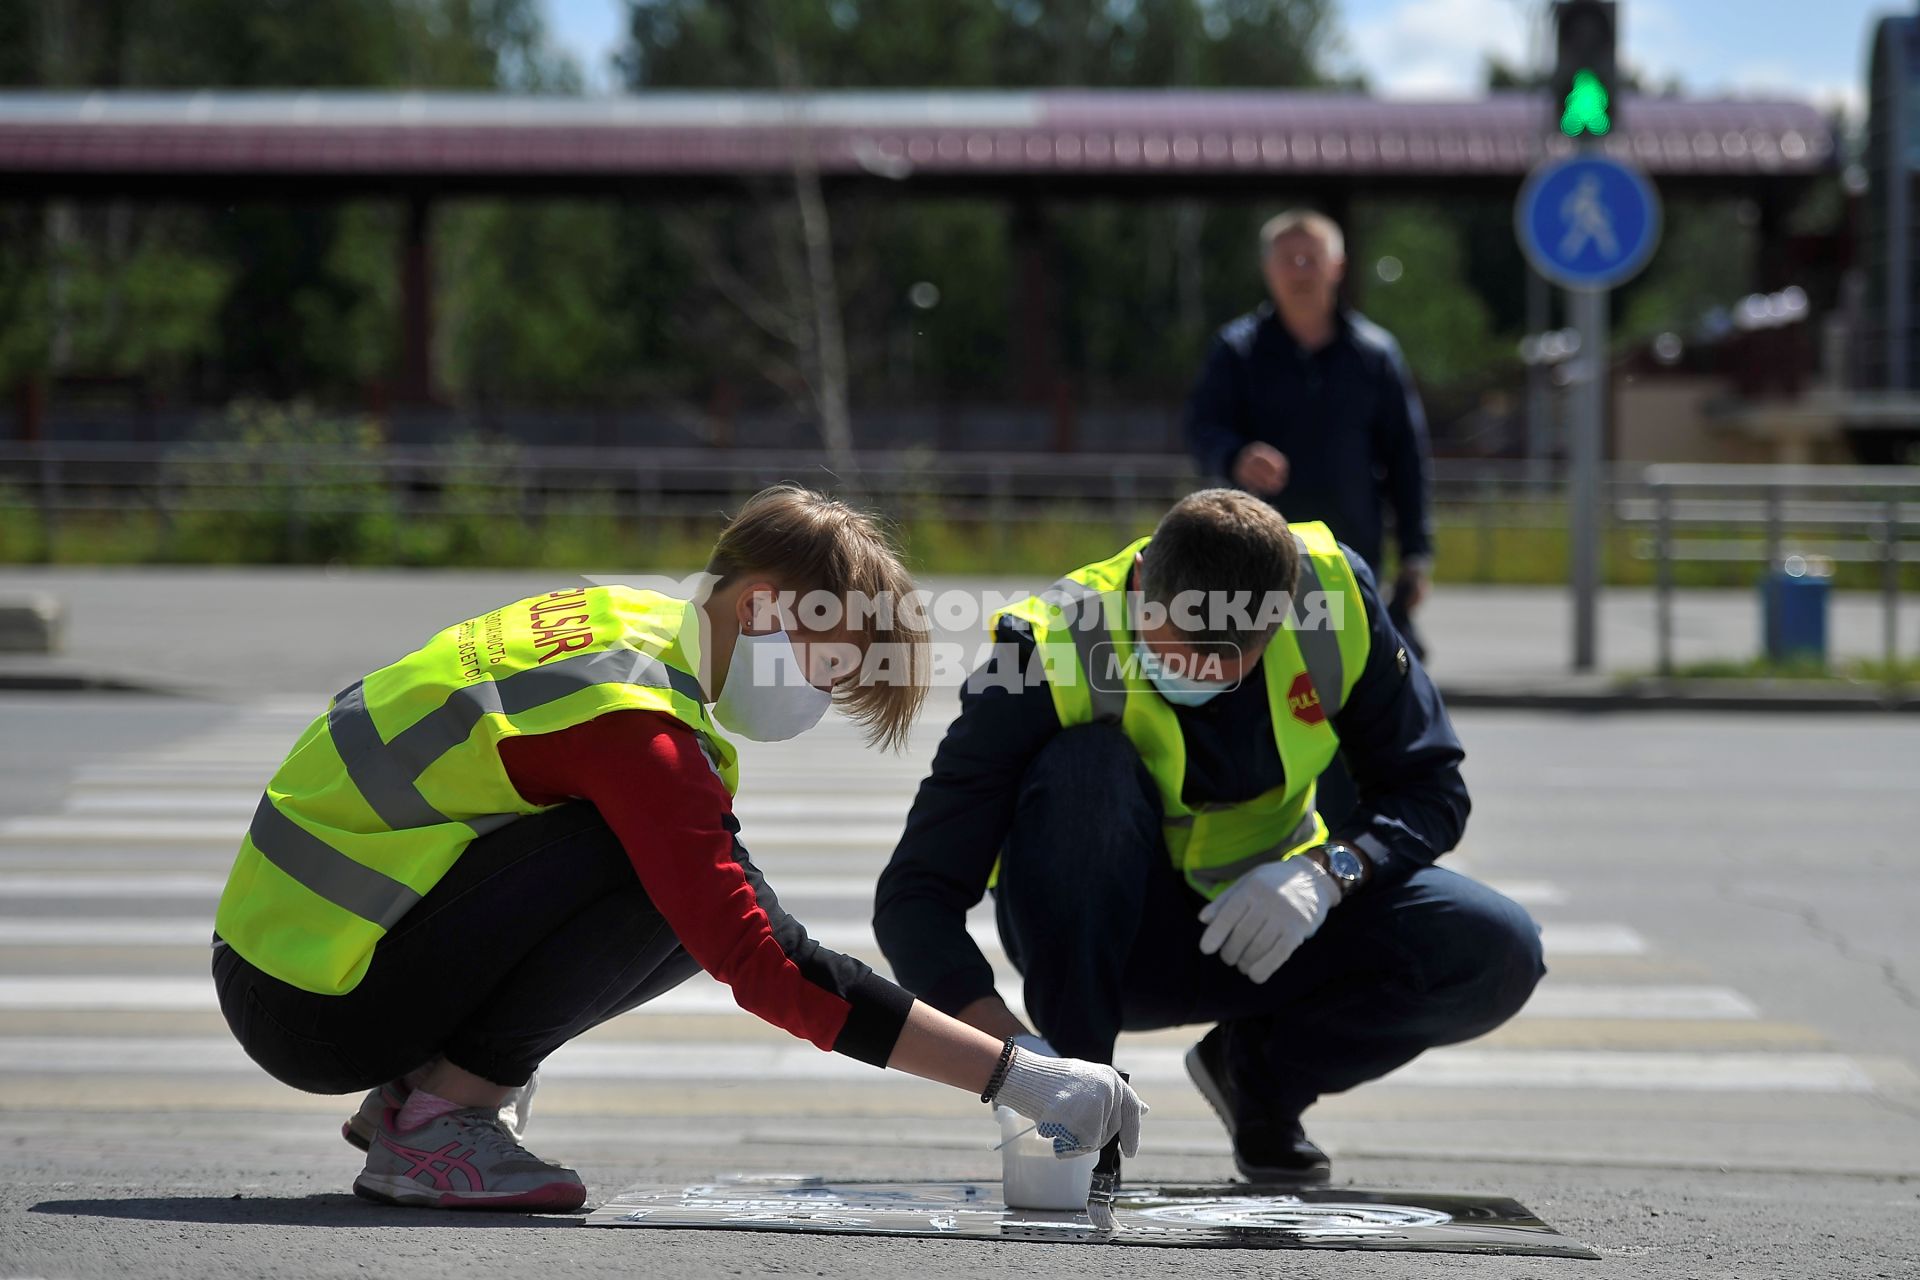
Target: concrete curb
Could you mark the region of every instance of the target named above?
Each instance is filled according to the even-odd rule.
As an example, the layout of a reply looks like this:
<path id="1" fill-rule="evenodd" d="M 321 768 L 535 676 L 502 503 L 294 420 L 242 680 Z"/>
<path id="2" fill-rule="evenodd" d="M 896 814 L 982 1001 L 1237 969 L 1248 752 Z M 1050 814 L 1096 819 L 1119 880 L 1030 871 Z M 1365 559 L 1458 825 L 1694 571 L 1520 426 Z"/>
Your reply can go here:
<path id="1" fill-rule="evenodd" d="M 1668 680 L 1644 679 L 1598 687 L 1440 685 L 1444 700 L 1450 708 L 1519 709 L 1600 712 L 1648 710 L 1681 710 L 1711 712 L 1920 712 L 1920 691 L 1891 693 L 1881 688 L 1817 681 Z"/>
<path id="2" fill-rule="evenodd" d="M 161 682 L 119 674 L 89 671 L 70 667 L 47 667 L 39 669 L 11 664 L 0 664 L 0 692 L 121 693 L 135 693 L 159 696 L 177 696 L 184 691 Z"/>

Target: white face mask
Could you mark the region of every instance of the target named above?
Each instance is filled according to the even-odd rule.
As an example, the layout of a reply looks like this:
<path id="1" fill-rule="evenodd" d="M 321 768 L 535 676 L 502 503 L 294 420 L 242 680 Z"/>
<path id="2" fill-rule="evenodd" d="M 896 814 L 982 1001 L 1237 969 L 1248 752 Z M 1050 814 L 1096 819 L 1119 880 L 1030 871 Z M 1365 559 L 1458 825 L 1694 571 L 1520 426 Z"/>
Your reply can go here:
<path id="1" fill-rule="evenodd" d="M 713 715 L 726 728 L 754 741 L 770 742 L 790 739 L 817 725 L 831 703 L 831 692 L 811 685 L 785 630 L 760 635 L 738 634 L 722 691 L 713 708 Z"/>
<path id="2" fill-rule="evenodd" d="M 1235 687 L 1238 680 L 1214 681 L 1201 679 L 1187 672 L 1197 665 L 1183 655 L 1165 656 L 1144 645 L 1140 651 L 1141 665 L 1147 677 L 1162 697 L 1172 704 L 1185 707 L 1200 706 Z M 1219 658 L 1201 660 L 1207 667 L 1218 668 Z"/>
<path id="3" fill-rule="evenodd" d="M 1174 705 L 1193 707 L 1201 705 L 1234 687 L 1235 682 L 1214 683 L 1160 672 L 1150 667 L 1147 672 L 1149 678 L 1161 696 Z"/>

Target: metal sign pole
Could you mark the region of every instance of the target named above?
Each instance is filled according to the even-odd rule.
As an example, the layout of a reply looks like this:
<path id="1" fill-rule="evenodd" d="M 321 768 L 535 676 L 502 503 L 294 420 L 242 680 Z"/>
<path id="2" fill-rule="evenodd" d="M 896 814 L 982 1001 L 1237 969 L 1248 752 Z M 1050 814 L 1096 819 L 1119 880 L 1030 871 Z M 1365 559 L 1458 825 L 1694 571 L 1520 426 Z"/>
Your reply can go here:
<path id="1" fill-rule="evenodd" d="M 1577 672 L 1591 672 L 1597 665 L 1597 597 L 1600 580 L 1600 510 L 1604 400 L 1609 368 L 1607 334 L 1609 293 L 1604 290 L 1570 291 L 1569 301 L 1579 339 L 1579 376 L 1570 396 L 1569 485 L 1570 577 L 1573 596 L 1573 669 Z"/>
<path id="2" fill-rule="evenodd" d="M 1597 600 L 1600 582 L 1603 424 L 1609 374 L 1608 329 L 1609 291 L 1633 277 L 1646 263 L 1658 244 L 1661 215 L 1657 193 L 1640 171 L 1589 148 L 1575 155 L 1541 163 L 1524 182 L 1515 206 L 1516 235 L 1522 251 L 1537 272 L 1569 291 L 1569 308 L 1578 339 L 1577 356 L 1568 378 L 1569 540 L 1573 614 L 1573 671 L 1590 673 L 1597 664 Z"/>

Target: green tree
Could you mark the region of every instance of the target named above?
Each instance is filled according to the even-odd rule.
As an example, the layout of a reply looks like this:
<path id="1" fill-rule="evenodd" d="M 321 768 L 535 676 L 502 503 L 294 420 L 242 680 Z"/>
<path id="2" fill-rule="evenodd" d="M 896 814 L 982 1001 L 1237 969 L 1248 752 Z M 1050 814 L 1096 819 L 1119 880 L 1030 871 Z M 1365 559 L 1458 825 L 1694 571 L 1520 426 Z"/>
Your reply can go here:
<path id="1" fill-rule="evenodd" d="M 372 202 L 321 207 L 260 202 L 209 209 L 120 204 L 100 208 L 56 202 L 42 210 L 0 205 L 0 213 L 21 232 L 0 246 L 0 295 L 13 303 L 0 318 L 0 374 L 9 380 L 63 373 L 132 373 L 222 398 L 238 393 L 349 399 L 391 371 L 396 351 L 393 286 L 401 222 L 393 206 Z M 201 88 L 420 87 L 533 90 L 577 88 L 578 72 L 546 47 L 535 0 L 47 0 L 39 5 L 0 5 L 0 84 L 43 87 Z"/>
<path id="2" fill-rule="evenodd" d="M 828 88 L 1298 86 L 1328 83 L 1324 68 L 1338 40 L 1328 0 L 1173 0 L 1033 2 L 1024 0 L 842 0 L 820 5 L 780 5 L 750 0 L 633 0 L 624 75 L 634 89 L 779 86 L 771 49 L 789 47 L 804 84 Z M 1258 209 L 1098 202 L 1063 204 L 1047 210 L 1056 271 L 1057 346 L 1069 374 L 1093 397 L 1179 394 L 1214 326 L 1258 299 L 1253 250 Z M 1015 262 L 1007 251 L 1009 209 L 992 201 L 904 202 L 842 194 L 831 203 L 855 393 L 868 400 L 899 386 L 904 342 L 917 392 L 978 397 L 1007 393 Z M 752 256 L 780 227 L 784 193 L 767 192 L 753 212 L 757 231 L 702 245 L 689 310 L 732 305 L 710 282 L 716 254 L 735 278 L 764 282 L 777 277 L 775 266 Z M 752 319 L 737 315 L 712 377 L 743 368 L 778 369 Z M 919 280 L 938 286 L 939 306 L 917 314 L 903 300 Z"/>
<path id="3" fill-rule="evenodd" d="M 1458 226 L 1437 206 L 1421 204 L 1371 209 L 1358 221 L 1356 241 L 1364 247 L 1364 258 L 1349 263 L 1348 272 L 1358 275 L 1365 292 L 1365 313 L 1396 336 L 1416 376 L 1425 384 L 1459 385 L 1484 377 L 1502 362 L 1511 362 L 1512 345 L 1496 340 L 1487 303 L 1468 285 L 1462 239 Z"/>
<path id="4" fill-rule="evenodd" d="M 523 207 L 485 201 L 446 209 L 439 224 L 442 319 L 448 359 L 442 364 L 450 386 L 462 394 L 484 400 L 538 399 L 550 402 L 601 398 L 615 388 L 630 388 L 629 349 L 622 314 L 628 303 L 619 278 L 606 270 L 616 258 L 616 211 L 602 203 L 562 202 Z"/>

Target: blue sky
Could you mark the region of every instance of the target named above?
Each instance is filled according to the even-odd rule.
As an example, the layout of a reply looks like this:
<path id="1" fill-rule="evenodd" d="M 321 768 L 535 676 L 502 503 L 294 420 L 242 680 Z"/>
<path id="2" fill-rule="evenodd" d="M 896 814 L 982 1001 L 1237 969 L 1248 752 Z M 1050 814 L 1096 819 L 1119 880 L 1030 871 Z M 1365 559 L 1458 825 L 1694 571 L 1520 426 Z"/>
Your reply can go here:
<path id="1" fill-rule="evenodd" d="M 1624 60 L 1661 81 L 1678 75 L 1691 92 L 1757 94 L 1784 92 L 1858 109 L 1863 96 L 1865 55 L 1872 23 L 1878 16 L 1912 7 L 1888 0 L 1620 0 Z M 1462 96 L 1478 91 L 1487 52 L 1518 62 L 1529 54 L 1534 18 L 1544 7 L 1540 0 L 1344 0 L 1340 5 L 1346 64 L 1364 71 L 1376 89 L 1398 96 Z M 606 59 L 622 38 L 625 0 L 543 0 L 554 42 L 577 56 L 593 88 L 606 89 L 613 83 Z"/>

